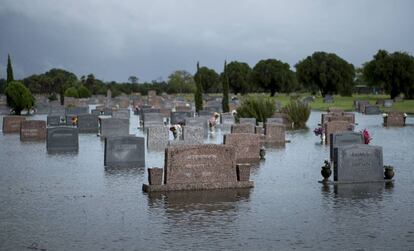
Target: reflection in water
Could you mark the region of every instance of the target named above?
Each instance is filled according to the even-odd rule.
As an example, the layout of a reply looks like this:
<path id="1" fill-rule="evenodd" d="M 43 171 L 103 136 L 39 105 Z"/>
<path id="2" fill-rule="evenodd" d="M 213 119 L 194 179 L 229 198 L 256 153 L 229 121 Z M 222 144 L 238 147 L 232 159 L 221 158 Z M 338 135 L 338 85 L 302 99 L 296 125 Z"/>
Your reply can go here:
<path id="1" fill-rule="evenodd" d="M 336 184 L 332 185 L 326 184 L 322 184 L 321 190 L 322 194 L 325 198 L 328 196 L 332 196 L 332 198 L 347 199 L 361 199 L 380 198 L 386 188 L 388 191 L 392 191 L 393 186 L 393 182 L 374 182 L 372 183 L 365 183 L 343 184 Z"/>
<path id="2" fill-rule="evenodd" d="M 103 169 L 105 169 L 105 175 L 112 176 L 133 176 L 140 175 L 140 176 L 144 175 L 146 168 L 144 167 L 129 166 L 115 167 L 107 166 Z"/>

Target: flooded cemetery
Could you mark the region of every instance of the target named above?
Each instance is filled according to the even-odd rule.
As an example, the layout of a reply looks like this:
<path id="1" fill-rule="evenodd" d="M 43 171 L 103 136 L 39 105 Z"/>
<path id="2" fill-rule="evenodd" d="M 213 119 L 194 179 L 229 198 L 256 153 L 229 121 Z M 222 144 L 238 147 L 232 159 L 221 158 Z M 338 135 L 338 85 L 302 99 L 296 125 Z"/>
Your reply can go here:
<path id="1" fill-rule="evenodd" d="M 293 130 L 286 114 L 276 113 L 264 123 L 252 118 L 235 118 L 233 113 L 222 113 L 220 98 L 204 96 L 204 109 L 196 113 L 194 103 L 176 95 L 159 95 L 150 91 L 148 96 L 98 96 L 85 99 L 65 99 L 65 107 L 37 96 L 38 103 L 34 114 L 18 116 L 1 115 L 0 154 L 0 250 L 203 250 L 207 249 L 266 250 L 302 249 L 321 250 L 412 250 L 414 246 L 414 174 L 413 169 L 414 117 L 397 112 L 381 114 L 379 107 L 389 104 L 372 105 L 362 100 L 355 100 L 355 111 L 349 112 L 334 108 L 335 104 L 326 112 L 312 110 L 305 129 Z"/>

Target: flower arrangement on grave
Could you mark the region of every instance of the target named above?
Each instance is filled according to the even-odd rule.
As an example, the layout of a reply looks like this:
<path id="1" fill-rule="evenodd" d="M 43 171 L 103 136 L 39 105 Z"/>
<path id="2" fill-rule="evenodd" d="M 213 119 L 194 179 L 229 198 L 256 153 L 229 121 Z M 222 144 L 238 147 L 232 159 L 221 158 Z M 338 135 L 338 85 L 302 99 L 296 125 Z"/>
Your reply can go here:
<path id="1" fill-rule="evenodd" d="M 383 113 L 382 116 L 383 118 L 388 117 L 388 114 L 387 113 Z"/>
<path id="2" fill-rule="evenodd" d="M 324 131 L 323 127 L 318 127 L 313 130 L 313 131 L 315 135 L 315 136 L 319 136 L 323 135 Z"/>
<path id="3" fill-rule="evenodd" d="M 369 144 L 371 142 L 372 138 L 370 135 L 369 131 L 366 129 L 362 130 L 361 132 L 364 138 L 364 142 L 365 144 Z"/>

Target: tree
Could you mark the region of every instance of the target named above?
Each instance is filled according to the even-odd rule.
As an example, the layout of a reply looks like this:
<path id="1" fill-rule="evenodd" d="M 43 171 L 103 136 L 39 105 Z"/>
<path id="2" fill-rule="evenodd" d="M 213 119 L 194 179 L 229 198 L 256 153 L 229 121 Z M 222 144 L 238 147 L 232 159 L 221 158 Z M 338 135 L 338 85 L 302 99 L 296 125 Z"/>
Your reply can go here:
<path id="1" fill-rule="evenodd" d="M 30 92 L 31 91 L 20 82 L 16 81 L 8 82 L 5 92 L 7 98 L 7 102 L 8 106 L 12 108 L 12 109 L 16 115 L 20 115 L 22 110 L 26 109 L 29 111 L 34 105 L 34 98 Z"/>
<path id="2" fill-rule="evenodd" d="M 70 72 L 60 69 L 55 69 L 55 68 L 45 73 L 45 76 L 51 79 L 51 81 L 52 85 L 49 90 L 49 94 L 53 92 L 61 94 L 60 95 L 60 100 L 62 106 L 64 103 L 64 93 L 66 89 L 73 85 L 77 82 L 77 78 L 76 75 Z"/>
<path id="3" fill-rule="evenodd" d="M 67 88 L 64 93 L 64 96 L 68 97 L 79 98 L 79 94 L 77 88 L 74 86 Z"/>
<path id="4" fill-rule="evenodd" d="M 91 94 L 89 90 L 83 85 L 80 85 L 77 89 L 77 91 L 80 99 L 81 98 L 87 98 L 91 96 Z"/>
<path id="5" fill-rule="evenodd" d="M 317 91 L 321 91 L 322 95 L 339 93 L 343 96 L 348 96 L 352 95 L 352 91 L 354 84 L 355 70 L 353 65 L 333 53 L 320 52 L 316 52 L 309 56 L 305 59 L 300 61 L 295 65 L 296 69 L 297 78 L 305 88 L 309 89 L 312 93 L 316 93 Z"/>
<path id="6" fill-rule="evenodd" d="M 167 89 L 169 93 L 194 93 L 195 91 L 195 84 L 193 76 L 191 74 L 184 70 L 178 70 L 174 72 L 168 77 L 168 89 Z"/>
<path id="7" fill-rule="evenodd" d="M 234 61 L 228 64 L 225 71 L 226 74 L 229 82 L 229 86 L 235 94 L 241 93 L 243 95 L 248 93 L 249 91 L 249 87 L 248 83 L 249 81 L 249 77 L 252 71 L 249 65 L 246 63 Z"/>
<path id="8" fill-rule="evenodd" d="M 203 109 L 203 99 L 202 101 L 203 88 L 201 82 L 202 84 L 202 78 L 201 80 L 202 75 L 197 73 L 200 71 L 199 62 L 197 62 L 197 72 L 195 75 L 196 86 L 196 90 L 194 100 L 195 100 L 196 112 L 198 112 Z"/>
<path id="9" fill-rule="evenodd" d="M 139 83 L 138 82 L 138 80 L 139 78 L 133 75 L 129 77 L 128 80 L 133 84 Z"/>
<path id="10" fill-rule="evenodd" d="M 206 93 L 216 93 L 221 91 L 219 76 L 213 69 L 210 69 L 206 67 L 202 67 L 198 69 L 196 75 L 195 73 L 195 78 L 199 80 L 203 90 Z"/>
<path id="11" fill-rule="evenodd" d="M 9 83 L 13 81 L 14 81 L 13 71 L 11 61 L 10 55 L 8 53 L 7 69 L 7 83 Z"/>
<path id="12" fill-rule="evenodd" d="M 289 64 L 280 61 L 275 59 L 268 59 L 266 60 L 262 60 L 257 63 L 253 69 L 252 75 L 252 79 L 257 85 L 261 87 L 265 90 L 270 91 L 271 97 L 277 92 L 289 92 L 295 89 L 297 84 L 295 74 L 290 69 Z"/>
<path id="13" fill-rule="evenodd" d="M 227 75 L 227 64 L 226 60 L 224 64 L 224 68 L 223 75 L 224 77 L 222 81 L 223 96 L 222 101 L 222 108 L 223 112 L 229 112 L 230 108 L 229 107 L 229 79 Z"/>
<path id="14" fill-rule="evenodd" d="M 364 64 L 363 73 L 365 79 L 373 86 L 380 86 L 393 98 L 397 96 L 401 93 L 404 93 L 406 98 L 412 99 L 414 96 L 414 58 L 409 54 L 402 52 L 395 52 L 391 54 L 384 50 L 379 50 L 374 56 L 372 60 Z"/>

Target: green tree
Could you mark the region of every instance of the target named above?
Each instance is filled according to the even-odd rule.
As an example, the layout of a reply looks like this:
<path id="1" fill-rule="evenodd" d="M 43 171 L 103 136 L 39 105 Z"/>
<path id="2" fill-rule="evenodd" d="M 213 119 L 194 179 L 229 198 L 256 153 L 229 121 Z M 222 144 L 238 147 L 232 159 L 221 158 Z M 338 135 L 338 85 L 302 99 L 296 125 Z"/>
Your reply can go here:
<path id="1" fill-rule="evenodd" d="M 30 92 L 30 90 L 20 82 L 16 81 L 8 82 L 5 92 L 7 98 L 7 102 L 8 106 L 12 108 L 12 109 L 16 115 L 20 115 L 22 110 L 26 109 L 29 111 L 34 105 L 34 98 Z"/>
<path id="2" fill-rule="evenodd" d="M 14 81 L 13 71 L 12 66 L 10 55 L 8 53 L 7 69 L 7 83 L 9 83 L 13 81 Z"/>
<path id="3" fill-rule="evenodd" d="M 237 108 L 237 119 L 245 117 L 245 118 L 250 117 L 256 118 L 257 122 L 264 122 L 274 114 L 275 110 L 275 99 L 266 95 L 267 96 L 259 95 L 254 95 L 250 94 L 243 97 L 240 107 Z"/>
<path id="4" fill-rule="evenodd" d="M 210 69 L 206 67 L 202 67 L 198 69 L 196 75 L 195 73 L 195 78 L 199 80 L 202 86 L 203 91 L 206 93 L 216 93 L 221 91 L 221 88 L 219 79 L 219 75 L 212 69 Z"/>
<path id="5" fill-rule="evenodd" d="M 228 64 L 225 71 L 226 74 L 229 82 L 229 86 L 234 93 L 236 94 L 240 93 L 243 95 L 249 92 L 249 78 L 252 70 L 251 70 L 250 66 L 246 63 L 234 61 Z"/>
<path id="6" fill-rule="evenodd" d="M 136 76 L 133 75 L 131 76 L 127 79 L 131 82 L 129 83 L 136 84 L 138 83 L 138 79 L 140 79 Z"/>
<path id="7" fill-rule="evenodd" d="M 78 89 L 77 87 L 77 93 L 78 91 L 79 98 L 87 98 L 91 96 L 91 92 L 83 85 L 79 85 Z"/>
<path id="8" fill-rule="evenodd" d="M 196 112 L 198 112 L 203 109 L 203 99 L 202 101 L 203 88 L 201 82 L 202 84 L 202 78 L 201 80 L 202 75 L 197 73 L 200 71 L 199 62 L 197 62 L 197 72 L 195 75 L 196 86 L 196 90 L 194 100 L 195 100 Z"/>
<path id="9" fill-rule="evenodd" d="M 393 98 L 397 96 L 401 93 L 404 93 L 406 98 L 412 99 L 414 96 L 414 58 L 409 54 L 402 52 L 395 52 L 391 54 L 384 50 L 379 50 L 374 56 L 372 60 L 364 64 L 363 73 L 365 79 L 373 86 L 381 86 Z"/>
<path id="10" fill-rule="evenodd" d="M 290 92 L 296 88 L 297 84 L 295 74 L 290 69 L 289 64 L 280 61 L 275 59 L 269 59 L 265 60 L 262 60 L 257 63 L 253 69 L 252 76 L 252 80 L 259 86 L 265 90 L 270 91 L 271 97 L 277 92 Z"/>
<path id="11" fill-rule="evenodd" d="M 354 85 L 355 71 L 354 66 L 333 53 L 320 52 L 316 52 L 311 55 L 295 64 L 297 78 L 302 85 L 313 93 L 320 91 L 322 95 L 339 93 L 343 96 L 351 96 Z"/>
<path id="12" fill-rule="evenodd" d="M 68 97 L 79 98 L 79 96 L 78 89 L 74 86 L 67 88 L 64 93 L 64 96 Z"/>
<path id="13" fill-rule="evenodd" d="M 227 63 L 225 60 L 224 67 L 222 85 L 223 93 L 222 104 L 222 108 L 223 112 L 229 112 L 230 108 L 229 107 L 229 79 L 227 75 Z"/>
<path id="14" fill-rule="evenodd" d="M 168 89 L 167 89 L 169 93 L 194 93 L 195 91 L 195 84 L 193 76 L 188 72 L 184 70 L 178 70 L 174 72 L 168 77 Z"/>
<path id="15" fill-rule="evenodd" d="M 73 85 L 77 82 L 77 78 L 76 75 L 70 72 L 66 71 L 62 69 L 56 69 L 54 68 L 44 74 L 47 77 L 51 79 L 51 83 L 52 85 L 48 91 L 49 94 L 53 92 L 61 94 L 60 95 L 60 101 L 63 106 L 64 103 L 64 94 L 66 89 Z"/>

